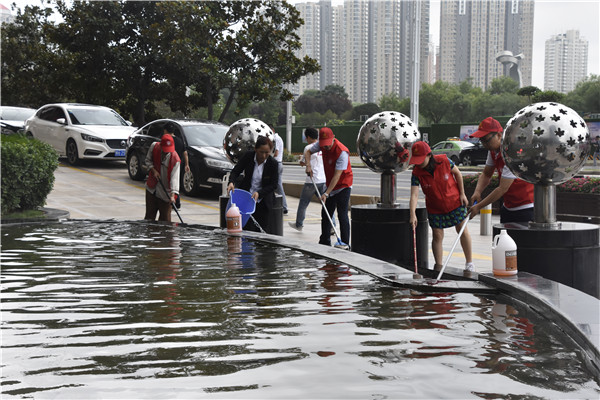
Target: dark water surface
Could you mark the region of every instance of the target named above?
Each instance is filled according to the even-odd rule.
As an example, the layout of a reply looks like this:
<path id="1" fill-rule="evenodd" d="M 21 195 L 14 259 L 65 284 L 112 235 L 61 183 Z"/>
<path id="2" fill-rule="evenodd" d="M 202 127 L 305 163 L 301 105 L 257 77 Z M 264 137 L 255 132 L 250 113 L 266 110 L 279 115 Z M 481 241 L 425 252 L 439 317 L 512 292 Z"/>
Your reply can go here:
<path id="1" fill-rule="evenodd" d="M 427 294 L 389 287 L 344 265 L 291 250 L 204 230 L 139 223 L 73 221 L 61 224 L 2 228 L 2 398 L 51 398 L 62 399 L 117 398 L 121 399 L 162 398 L 355 398 L 360 399 L 433 398 L 600 398 L 600 387 L 582 362 L 582 354 L 558 329 L 528 309 L 511 301 L 461 293 Z"/>

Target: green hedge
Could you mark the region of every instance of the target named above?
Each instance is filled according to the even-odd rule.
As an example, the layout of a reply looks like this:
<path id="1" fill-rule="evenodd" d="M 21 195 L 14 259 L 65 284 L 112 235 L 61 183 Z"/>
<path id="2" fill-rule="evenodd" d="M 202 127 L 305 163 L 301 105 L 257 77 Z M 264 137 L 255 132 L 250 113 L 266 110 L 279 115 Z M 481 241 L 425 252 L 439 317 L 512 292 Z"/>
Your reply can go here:
<path id="1" fill-rule="evenodd" d="M 574 192 L 585 193 L 600 194 L 600 178 L 596 177 L 586 177 L 576 176 L 567 181 L 556 186 L 556 190 L 559 192 Z M 475 188 L 479 177 L 482 173 L 475 174 L 463 175 L 463 182 L 465 189 L 470 188 Z M 498 175 L 495 172 L 488 187 L 493 188 L 497 187 L 499 183 Z"/>
<path id="2" fill-rule="evenodd" d="M 46 199 L 53 187 L 54 181 L 54 172 L 58 166 L 58 155 L 51 146 L 34 139 L 19 135 L 3 135 L 0 143 L 1 155 L 1 210 L 3 215 L 10 212 L 36 209 L 45 205 Z"/>

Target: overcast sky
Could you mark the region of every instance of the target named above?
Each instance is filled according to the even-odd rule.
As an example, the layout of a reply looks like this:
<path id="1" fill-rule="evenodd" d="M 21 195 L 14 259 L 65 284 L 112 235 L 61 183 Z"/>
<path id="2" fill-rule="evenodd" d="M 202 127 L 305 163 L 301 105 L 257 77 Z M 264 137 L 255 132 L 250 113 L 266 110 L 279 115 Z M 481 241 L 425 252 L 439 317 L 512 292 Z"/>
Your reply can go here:
<path id="1" fill-rule="evenodd" d="M 535 0 L 533 64 L 533 71 L 532 84 L 543 90 L 545 41 L 553 35 L 564 33 L 568 30 L 575 29 L 580 30 L 580 36 L 588 40 L 588 74 L 600 75 L 600 0 Z M 431 5 L 430 26 L 430 38 L 434 43 L 439 44 L 439 26 L 440 0 L 430 0 Z M 29 4 L 39 5 L 42 0 L 0 0 L 0 3 L 10 8 L 10 4 L 16 2 L 19 7 Z M 333 0 L 334 5 L 341 4 L 344 0 Z M 292 0 L 292 4 L 307 0 Z"/>

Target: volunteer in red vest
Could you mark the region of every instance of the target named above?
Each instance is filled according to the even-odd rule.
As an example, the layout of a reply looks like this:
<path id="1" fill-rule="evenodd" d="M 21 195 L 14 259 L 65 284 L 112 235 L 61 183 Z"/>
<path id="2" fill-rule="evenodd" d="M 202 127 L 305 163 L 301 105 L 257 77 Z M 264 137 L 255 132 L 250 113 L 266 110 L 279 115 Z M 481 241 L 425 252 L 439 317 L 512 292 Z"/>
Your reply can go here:
<path id="1" fill-rule="evenodd" d="M 166 221 L 171 222 L 172 203 L 174 203 L 179 194 L 180 168 L 181 161 L 175 150 L 174 141 L 173 137 L 169 134 L 164 134 L 160 142 L 156 142 L 151 145 L 145 160 L 145 165 L 149 170 L 149 174 L 146 183 L 146 213 L 144 219 L 151 220 L 155 220 L 157 212 L 159 212 L 159 221 Z"/>
<path id="2" fill-rule="evenodd" d="M 479 138 L 480 142 L 488 151 L 487 161 L 482 174 L 479 176 L 476 188 L 471 198 L 472 203 L 477 202 L 470 210 L 471 218 L 479 213 L 482 208 L 496 201 L 502 197 L 504 201 L 500 211 L 500 223 L 517 222 L 525 222 L 532 221 L 534 217 L 534 185 L 517 178 L 508 168 L 505 164 L 500 151 L 502 140 L 503 129 L 500 123 L 492 117 L 488 117 L 481 122 L 477 131 L 469 136 Z M 483 199 L 481 197 L 483 190 L 488 186 L 495 170 L 499 173 L 499 186 Z"/>
<path id="3" fill-rule="evenodd" d="M 305 150 L 304 155 L 305 159 L 309 160 L 312 154 L 321 151 L 327 187 L 321 198 L 324 201 L 327 211 L 331 217 L 337 208 L 340 231 L 341 241 L 349 245 L 350 243 L 350 225 L 348 213 L 351 192 L 351 188 L 353 183 L 353 174 L 350 162 L 350 156 L 348 148 L 336 139 L 331 129 L 326 127 L 322 127 L 319 132 L 319 141 L 314 143 L 311 147 Z M 331 241 L 330 237 L 332 228 L 324 209 L 322 211 L 321 234 L 318 244 L 331 245 Z M 306 167 L 306 174 L 313 176 L 311 164 L 307 162 Z"/>
<path id="4" fill-rule="evenodd" d="M 428 144 L 422 141 L 413 143 L 411 150 L 412 154 L 409 164 L 416 165 L 413 169 L 411 180 L 410 215 L 410 224 L 415 230 L 417 225 L 416 209 L 418 200 L 418 188 L 420 184 L 425 196 L 429 224 L 432 229 L 432 250 L 437 270 L 441 269 L 442 265 L 444 229 L 454 226 L 458 234 L 463 224 L 467 223 L 467 213 L 468 200 L 465 194 L 462 176 L 458 168 L 445 154 L 433 155 Z M 466 226 L 460 240 L 466 260 L 465 271 L 474 271 L 474 266 L 472 260 L 472 250 L 471 237 Z"/>

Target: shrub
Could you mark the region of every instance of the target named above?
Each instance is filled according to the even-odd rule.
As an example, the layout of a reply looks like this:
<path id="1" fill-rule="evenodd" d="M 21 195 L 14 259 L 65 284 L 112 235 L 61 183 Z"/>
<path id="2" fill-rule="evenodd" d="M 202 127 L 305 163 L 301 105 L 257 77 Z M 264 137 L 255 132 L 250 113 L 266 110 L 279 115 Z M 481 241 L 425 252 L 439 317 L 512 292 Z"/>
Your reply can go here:
<path id="1" fill-rule="evenodd" d="M 570 180 L 559 185 L 557 185 L 557 192 L 574 192 L 587 193 L 600 194 L 600 178 L 594 177 L 575 177 Z"/>
<path id="2" fill-rule="evenodd" d="M 53 187 L 54 179 L 54 172 L 58 166 L 58 155 L 51 146 L 34 139 L 19 135 L 2 136 L 0 145 L 1 169 L 2 173 L 1 182 L 1 210 L 3 214 L 19 210 L 32 210 L 45 205 L 46 199 Z"/>
<path id="3" fill-rule="evenodd" d="M 596 177 L 575 177 L 561 184 L 557 185 L 556 190 L 559 192 L 574 192 L 587 193 L 600 194 L 600 178 Z M 475 188 L 480 173 L 476 174 L 463 175 L 464 188 Z M 494 174 L 490 183 L 489 187 L 493 188 L 497 187 L 499 181 L 497 174 Z"/>

